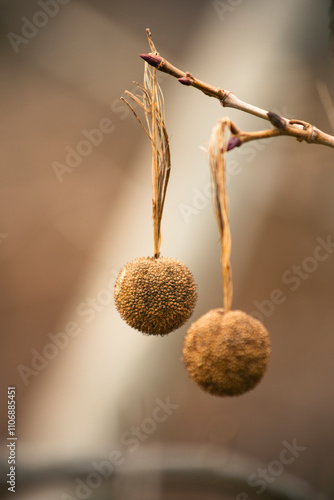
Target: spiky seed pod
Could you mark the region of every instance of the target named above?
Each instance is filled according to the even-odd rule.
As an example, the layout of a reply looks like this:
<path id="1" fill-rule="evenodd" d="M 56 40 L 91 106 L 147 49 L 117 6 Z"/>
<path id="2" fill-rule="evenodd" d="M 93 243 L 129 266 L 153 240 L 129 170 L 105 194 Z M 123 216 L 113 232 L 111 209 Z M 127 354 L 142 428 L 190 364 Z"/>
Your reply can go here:
<path id="1" fill-rule="evenodd" d="M 192 275 L 186 266 L 175 258 L 159 257 L 140 257 L 125 265 L 120 272 L 116 281 L 114 293 L 116 306 L 121 316 L 129 326 L 146 334 L 159 335 L 165 335 L 182 326 L 192 314 L 197 298 L 196 286 Z"/>
<path id="2" fill-rule="evenodd" d="M 266 371 L 270 358 L 270 342 L 268 332 L 261 322 L 242 311 L 234 310 L 225 313 L 223 309 L 212 309 L 191 325 L 185 337 L 183 349 L 183 359 L 187 370 L 191 378 L 203 389 L 212 394 L 220 396 L 231 396 L 240 395 L 255 387 Z"/>

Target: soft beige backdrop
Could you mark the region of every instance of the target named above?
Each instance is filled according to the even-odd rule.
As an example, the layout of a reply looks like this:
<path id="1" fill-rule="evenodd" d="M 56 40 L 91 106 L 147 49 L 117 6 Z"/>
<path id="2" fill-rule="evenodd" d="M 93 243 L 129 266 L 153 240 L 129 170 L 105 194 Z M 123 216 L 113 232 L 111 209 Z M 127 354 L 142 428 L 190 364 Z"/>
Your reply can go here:
<path id="1" fill-rule="evenodd" d="M 145 28 L 150 27 L 158 50 L 178 66 L 211 83 L 234 91 L 240 98 L 267 109 L 309 121 L 330 132 L 330 121 L 319 97 L 317 82 L 324 82 L 332 93 L 332 62 L 329 51 L 329 2 L 295 1 L 219 2 L 230 7 L 218 15 L 214 2 L 95 2 L 72 0 L 15 53 L 8 38 L 8 32 L 21 33 L 23 15 L 30 19 L 41 8 L 37 2 L 1 2 L 1 71 L 2 104 L 1 121 L 2 155 L 0 179 L 1 228 L 0 233 L 2 391 L 0 421 L 6 438 L 6 387 L 16 385 L 20 463 L 40 464 L 104 457 L 113 449 L 121 449 L 120 435 L 152 414 L 156 398 L 169 399 L 180 408 L 139 446 L 142 453 L 154 446 L 195 444 L 200 458 L 217 446 L 221 451 L 223 464 L 239 452 L 268 464 L 280 454 L 283 440 L 295 440 L 306 449 L 288 469 L 330 497 L 334 495 L 333 376 L 334 323 L 333 300 L 334 251 L 314 271 L 306 272 L 295 291 L 282 275 L 292 276 L 298 264 L 311 270 L 311 258 L 320 238 L 334 240 L 334 151 L 285 138 L 246 146 L 229 154 L 230 179 L 229 183 L 235 308 L 259 312 L 258 304 L 268 300 L 274 289 L 281 289 L 282 304 L 269 306 L 264 322 L 271 334 L 273 351 L 269 372 L 255 391 L 236 399 L 217 399 L 204 394 L 188 378 L 180 360 L 185 327 L 165 338 L 148 338 L 130 329 L 119 317 L 111 300 L 114 279 L 122 265 L 133 258 L 152 253 L 150 150 L 148 141 L 133 117 L 119 101 L 119 95 L 142 79 L 143 65 L 137 54 L 148 51 Z M 172 171 L 162 228 L 162 255 L 178 257 L 191 269 L 198 285 L 199 300 L 193 318 L 222 303 L 218 237 L 209 197 L 209 170 L 204 149 L 216 120 L 227 114 L 243 129 L 265 128 L 268 124 L 234 110 L 222 109 L 218 103 L 162 74 L 161 83 L 165 96 L 168 129 L 171 137 Z M 66 147 L 75 148 L 102 120 L 106 128 L 101 142 L 76 167 L 57 177 L 54 162 L 65 163 Z M 64 349 L 53 349 L 44 368 L 22 378 L 22 366 L 32 369 L 36 351 L 41 354 L 52 335 L 76 326 L 81 330 L 71 338 Z M 73 492 L 71 483 L 64 489 L 43 491 L 40 498 L 60 498 L 61 491 Z M 37 498 L 38 493 L 21 491 L 19 498 Z M 154 498 L 164 498 L 158 486 Z M 148 498 L 136 485 L 138 495 Z"/>

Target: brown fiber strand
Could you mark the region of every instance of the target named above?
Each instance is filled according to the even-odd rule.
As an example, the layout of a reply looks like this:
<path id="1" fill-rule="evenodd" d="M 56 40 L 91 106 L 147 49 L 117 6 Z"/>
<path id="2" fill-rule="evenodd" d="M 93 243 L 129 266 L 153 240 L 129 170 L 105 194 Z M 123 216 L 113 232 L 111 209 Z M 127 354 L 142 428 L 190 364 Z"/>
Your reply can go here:
<path id="1" fill-rule="evenodd" d="M 129 107 L 149 137 L 151 142 L 152 150 L 152 207 L 153 229 L 154 257 L 160 257 L 161 235 L 161 223 L 166 193 L 171 168 L 169 142 L 165 121 L 164 97 L 156 76 L 156 69 L 149 65 L 145 61 L 144 78 L 144 84 L 142 85 L 136 82 L 138 89 L 142 92 L 141 96 L 135 95 L 128 91 L 124 92 L 144 111 L 146 120 L 146 128 L 132 107 L 125 99 L 121 98 Z M 149 30 L 147 30 L 147 35 L 151 50 L 153 54 L 157 54 Z"/>
<path id="2" fill-rule="evenodd" d="M 232 273 L 230 262 L 231 246 L 231 237 L 228 214 L 228 206 L 226 188 L 226 171 L 225 156 L 227 148 L 227 141 L 226 133 L 229 125 L 225 120 L 221 120 L 213 129 L 208 150 L 210 169 L 211 173 L 212 193 L 214 211 L 220 235 L 221 243 L 221 264 L 223 285 L 224 305 L 225 313 L 231 309 L 233 292 Z"/>

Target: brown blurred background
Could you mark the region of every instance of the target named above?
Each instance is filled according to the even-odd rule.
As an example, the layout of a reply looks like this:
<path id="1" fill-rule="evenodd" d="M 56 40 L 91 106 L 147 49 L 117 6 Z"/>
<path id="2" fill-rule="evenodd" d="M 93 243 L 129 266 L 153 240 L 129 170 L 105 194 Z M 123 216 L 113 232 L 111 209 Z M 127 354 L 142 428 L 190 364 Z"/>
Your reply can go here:
<path id="1" fill-rule="evenodd" d="M 241 99 L 289 117 L 304 119 L 334 134 L 334 107 L 329 96 L 334 95 L 330 2 L 269 0 L 210 2 L 144 1 L 31 1 L 4 0 L 0 2 L 1 156 L 0 178 L 1 380 L 0 419 L 2 440 L 2 474 L 7 474 L 7 386 L 16 386 L 18 475 L 18 499 L 57 499 L 65 492 L 74 495 L 74 483 L 20 488 L 20 465 L 38 471 L 42 465 L 90 463 L 94 457 L 104 458 L 114 449 L 122 449 L 127 463 L 138 453 L 162 455 L 171 446 L 191 451 L 203 464 L 213 449 L 220 457 L 222 469 L 241 466 L 241 457 L 255 461 L 246 478 L 262 464 L 266 467 L 281 454 L 283 440 L 306 448 L 284 472 L 296 475 L 329 498 L 334 498 L 334 360 L 334 250 L 322 243 L 322 261 L 313 258 L 319 242 L 334 241 L 334 154 L 331 148 L 299 143 L 290 138 L 251 144 L 230 153 L 229 199 L 230 203 L 235 308 L 260 314 L 272 338 L 272 361 L 267 375 L 255 390 L 239 398 L 219 399 L 205 394 L 190 381 L 181 362 L 182 340 L 189 324 L 165 338 L 148 338 L 130 329 L 117 315 L 112 296 L 114 279 L 122 265 L 133 258 L 152 254 L 150 147 L 146 136 L 118 97 L 142 80 L 143 63 L 137 54 L 149 51 L 145 31 L 150 26 L 158 51 L 177 66 L 219 87 L 231 90 Z M 209 173 L 204 149 L 216 120 L 227 114 L 240 128 L 252 130 L 267 128 L 265 122 L 237 111 L 220 108 L 219 103 L 165 75 L 159 75 L 166 102 L 166 120 L 171 140 L 172 170 L 162 227 L 162 255 L 178 257 L 191 269 L 198 285 L 199 300 L 192 319 L 222 304 L 218 235 L 208 195 Z M 120 437 L 152 415 L 158 398 L 164 402 L 168 396 L 179 408 L 151 434 L 147 433 L 135 452 L 120 442 Z M 150 497 L 141 481 L 120 485 L 120 498 L 188 498 L 185 493 L 167 497 L 158 472 L 149 481 Z M 107 489 L 94 489 L 94 498 L 109 498 Z M 271 303 L 274 289 L 281 290 L 281 304 Z M 211 498 L 208 494 L 196 492 L 190 498 Z"/>

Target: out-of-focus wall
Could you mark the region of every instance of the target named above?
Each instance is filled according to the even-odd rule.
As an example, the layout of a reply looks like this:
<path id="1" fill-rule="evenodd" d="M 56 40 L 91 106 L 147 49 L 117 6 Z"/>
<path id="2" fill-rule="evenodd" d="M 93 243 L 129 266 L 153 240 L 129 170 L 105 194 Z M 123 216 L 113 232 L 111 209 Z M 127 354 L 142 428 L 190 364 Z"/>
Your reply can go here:
<path id="1" fill-rule="evenodd" d="M 2 134 L 0 257 L 3 292 L 1 297 L 3 393 L 0 420 L 5 435 L 7 422 L 5 391 L 9 384 L 17 387 L 19 445 L 22 463 L 37 464 L 107 455 L 112 449 L 122 449 L 125 457 L 134 453 L 128 440 L 120 437 L 152 415 L 157 399 L 179 405 L 169 419 L 137 442 L 141 452 L 155 443 L 196 444 L 200 460 L 215 446 L 222 450 L 222 467 L 238 452 L 269 463 L 279 455 L 284 440 L 295 440 L 306 449 L 288 469 L 330 496 L 333 491 L 332 469 L 334 458 L 332 388 L 333 313 L 332 309 L 334 262 L 330 242 L 334 240 L 333 199 L 334 174 L 332 149 L 299 143 L 291 138 L 249 144 L 229 154 L 229 188 L 235 307 L 260 316 L 271 334 L 273 353 L 269 371 L 257 389 L 240 398 L 220 399 L 204 394 L 188 378 L 180 360 L 185 327 L 165 338 L 148 338 L 132 330 L 117 316 L 111 295 L 116 274 L 125 262 L 152 253 L 150 153 L 149 142 L 128 109 L 119 102 L 119 95 L 142 79 L 143 65 L 137 54 L 148 51 L 145 28 L 150 27 L 159 52 L 178 66 L 215 85 L 231 90 L 244 100 L 287 116 L 305 119 L 331 133 L 330 122 L 319 95 L 319 80 L 332 92 L 332 62 L 329 55 L 329 3 L 275 1 L 187 3 L 175 2 L 88 2 L 71 0 L 63 5 L 35 32 L 26 27 L 24 42 L 7 33 L 21 34 L 26 19 L 44 23 L 39 2 L 2 2 L 1 32 Z M 213 126 L 222 115 L 230 116 L 240 128 L 253 130 L 267 127 L 267 123 L 234 110 L 223 109 L 218 102 L 180 84 L 169 76 L 160 75 L 166 103 L 167 126 L 171 137 L 172 169 L 162 226 L 162 254 L 179 258 L 192 270 L 198 285 L 199 301 L 192 319 L 222 304 L 218 235 L 209 198 L 209 171 L 204 150 Z M 314 260 L 314 253 L 321 240 L 324 259 Z M 281 304 L 272 303 L 273 290 L 281 291 Z"/>

